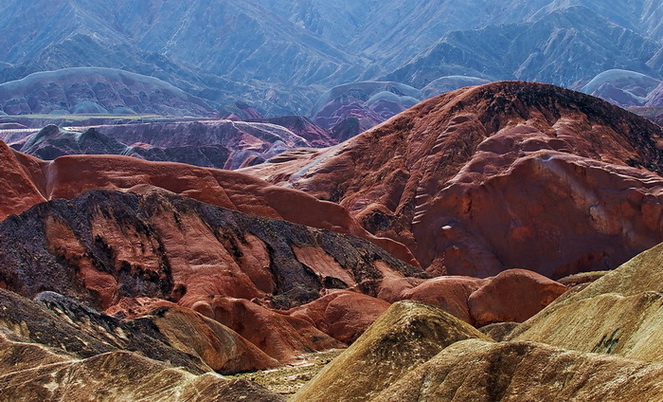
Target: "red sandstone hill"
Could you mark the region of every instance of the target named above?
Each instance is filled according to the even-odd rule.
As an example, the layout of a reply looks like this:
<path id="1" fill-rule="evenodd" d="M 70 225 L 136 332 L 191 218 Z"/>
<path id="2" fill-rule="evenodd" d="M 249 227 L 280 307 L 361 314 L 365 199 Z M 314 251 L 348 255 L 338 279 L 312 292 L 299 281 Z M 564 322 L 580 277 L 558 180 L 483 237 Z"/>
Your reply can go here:
<path id="1" fill-rule="evenodd" d="M 550 277 L 559 277 L 585 270 L 614 268 L 627 259 L 663 240 L 663 179 L 658 173 L 663 171 L 663 128 L 594 97 L 548 85 L 518 82 L 499 82 L 450 92 L 417 105 L 377 127 L 327 150 L 285 152 L 264 165 L 243 170 L 275 183 L 284 183 L 321 199 L 337 202 L 344 207 L 368 230 L 378 236 L 388 237 L 408 246 L 420 263 L 432 272 L 487 277 L 509 268 L 529 268 Z"/>
<path id="2" fill-rule="evenodd" d="M 0 196 L 0 220 L 11 214 L 19 213 L 36 203 L 59 198 L 72 199 L 88 189 L 105 189 L 136 192 L 141 193 L 152 187 L 157 187 L 210 204 L 258 216 L 288 221 L 309 226 L 330 229 L 342 233 L 348 233 L 366 238 L 405 261 L 417 264 L 407 248 L 389 239 L 380 239 L 367 232 L 348 213 L 345 209 L 333 203 L 319 200 L 300 191 L 275 186 L 245 174 L 229 171 L 197 167 L 180 163 L 150 162 L 130 157 L 106 155 L 76 155 L 60 157 L 51 162 L 46 162 L 10 149 L 6 144 L 0 142 L 0 160 L 4 161 L 0 174 L 0 184 L 4 185 Z"/>

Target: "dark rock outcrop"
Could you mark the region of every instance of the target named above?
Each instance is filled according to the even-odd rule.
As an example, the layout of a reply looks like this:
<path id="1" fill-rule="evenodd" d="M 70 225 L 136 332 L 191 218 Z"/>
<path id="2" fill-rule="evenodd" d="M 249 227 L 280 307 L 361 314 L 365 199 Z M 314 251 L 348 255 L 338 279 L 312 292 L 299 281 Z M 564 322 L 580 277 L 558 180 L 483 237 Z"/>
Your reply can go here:
<path id="1" fill-rule="evenodd" d="M 295 147 L 311 147 L 308 141 L 285 128 L 274 124 L 223 120 L 203 120 L 205 121 L 160 122 L 108 125 L 62 129 L 54 125 L 49 125 L 34 134 L 26 133 L 25 137 L 14 141 L 13 146 L 20 151 L 43 159 L 50 160 L 66 155 L 97 154 L 126 155 L 153 161 L 179 162 L 202 167 L 233 169 L 246 165 L 255 164 Z M 326 142 L 325 137 L 316 137 L 312 128 L 314 140 Z M 331 140 L 326 145 L 333 144 Z"/>
<path id="2" fill-rule="evenodd" d="M 236 342 L 235 353 L 255 354 L 259 348 L 276 360 L 285 362 L 304 352 L 343 346 L 317 327 L 348 343 L 359 333 L 343 330 L 349 337 L 339 336 L 340 331 L 272 310 L 292 307 L 318 299 L 327 289 L 348 288 L 376 297 L 385 277 L 427 277 L 421 269 L 406 264 L 364 239 L 276 220 L 261 218 L 201 203 L 188 198 L 157 191 L 142 196 L 110 191 L 92 190 L 70 201 L 60 200 L 40 204 L 17 216 L 12 216 L 0 223 L 0 285 L 29 297 L 48 290 L 72 297 L 90 306 L 106 309 L 125 304 L 126 298 L 146 297 L 170 301 L 191 309 L 234 330 L 249 342 Z M 162 308 L 158 314 L 145 308 L 136 315 L 140 318 L 144 312 L 179 320 L 192 327 L 192 333 L 223 331 L 205 323 L 193 313 L 179 312 L 169 305 L 159 302 L 153 306 Z M 218 335 L 211 335 L 201 340 L 186 339 L 176 325 L 166 323 L 176 342 L 192 346 L 195 352 L 205 355 L 209 352 L 205 346 L 193 347 L 196 343 L 205 345 L 214 344 Z M 269 365 L 272 360 L 244 357 L 245 363 Z M 213 353 L 214 368 L 223 371 L 225 362 Z M 227 358 L 242 370 L 242 360 Z M 163 319 L 155 319 L 159 328 Z"/>
<path id="3" fill-rule="evenodd" d="M 366 293 L 376 295 L 384 270 L 404 276 L 426 276 L 421 270 L 404 263 L 363 239 L 326 230 L 310 228 L 282 221 L 260 218 L 208 205 L 183 197 L 155 191 L 143 196 L 109 191 L 90 191 L 71 201 L 59 200 L 41 204 L 18 216 L 13 216 L 0 223 L 2 280 L 6 287 L 31 297 L 46 289 L 74 297 L 90 305 L 105 308 L 125 297 L 148 296 L 193 304 L 197 299 L 213 295 L 263 299 L 276 307 L 288 307 L 318 298 L 322 289 L 353 286 Z M 315 252 L 315 258 L 325 257 L 336 265 L 336 271 L 326 270 L 309 260 L 305 253 L 292 251 L 298 247 Z"/>

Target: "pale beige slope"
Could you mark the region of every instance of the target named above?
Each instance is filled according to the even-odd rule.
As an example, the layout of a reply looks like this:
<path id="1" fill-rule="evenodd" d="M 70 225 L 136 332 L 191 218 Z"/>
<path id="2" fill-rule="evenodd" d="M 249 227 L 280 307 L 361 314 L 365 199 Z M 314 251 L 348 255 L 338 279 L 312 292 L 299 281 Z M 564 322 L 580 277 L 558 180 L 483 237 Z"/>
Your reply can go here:
<path id="1" fill-rule="evenodd" d="M 426 333 L 416 342 L 394 336 L 392 322 L 407 316 L 420 305 L 399 303 L 388 320 L 388 312 L 349 349 L 302 389 L 297 400 L 376 401 L 663 401 L 663 245 L 659 245 L 635 258 L 581 290 L 569 292 L 528 321 L 518 325 L 503 343 L 490 342 L 466 332 L 460 320 L 444 320 L 444 331 L 463 333 L 464 337 L 448 338 L 438 354 L 423 362 L 424 356 L 411 357 L 419 344 L 432 344 Z"/>
<path id="2" fill-rule="evenodd" d="M 663 395 L 663 364 L 654 364 L 618 357 L 569 351 L 531 342 L 492 343 L 474 339 L 469 339 L 455 343 L 424 364 L 417 368 L 375 397 L 372 401 L 388 402 L 413 401 L 470 401 L 474 402 L 493 401 L 660 401 Z"/>
<path id="3" fill-rule="evenodd" d="M 326 401 L 330 400 L 363 401 L 381 391 L 419 365 L 425 362 L 449 345 L 457 341 L 470 338 L 476 338 L 488 341 L 487 337 L 468 324 L 438 308 L 426 304 L 407 301 L 395 303 L 349 348 L 333 361 L 295 395 L 293 401 Z"/>
<path id="4" fill-rule="evenodd" d="M 635 257 L 612 272 L 597 280 L 580 291 L 560 298 L 538 314 L 522 324 L 510 335 L 510 339 L 520 341 L 529 340 L 580 351 L 618 354 L 627 357 L 649 361 L 663 361 L 663 243 Z"/>

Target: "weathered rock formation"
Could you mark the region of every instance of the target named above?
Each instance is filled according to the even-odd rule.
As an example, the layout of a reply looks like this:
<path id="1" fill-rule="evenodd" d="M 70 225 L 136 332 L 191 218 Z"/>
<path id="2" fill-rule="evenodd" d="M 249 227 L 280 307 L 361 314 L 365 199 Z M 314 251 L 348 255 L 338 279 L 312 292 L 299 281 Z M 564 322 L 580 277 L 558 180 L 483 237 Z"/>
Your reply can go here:
<path id="1" fill-rule="evenodd" d="M 0 159 L 2 162 L 2 168 L 0 171 L 0 185 L 3 189 L 0 193 L 0 220 L 10 214 L 22 211 L 37 203 L 45 201 L 45 197 L 39 188 L 41 183 L 41 178 L 33 176 L 33 173 L 38 173 L 39 166 L 38 162 L 33 158 L 23 154 L 18 154 L 8 147 L 4 142 L 0 142 Z"/>
<path id="2" fill-rule="evenodd" d="M 305 305 L 294 308 L 287 312 L 291 316 L 306 320 L 325 333 L 346 344 L 352 343 L 381 315 L 389 308 L 390 304 L 382 300 L 360 293 L 343 290 L 335 290 L 329 294 Z"/>
<path id="3" fill-rule="evenodd" d="M 421 98 L 421 92 L 415 88 L 396 82 L 369 81 L 340 85 L 325 92 L 313 107 L 311 114 L 313 122 L 330 132 L 332 137 L 339 142 L 346 140 L 378 124 L 418 103 Z"/>
<path id="4" fill-rule="evenodd" d="M 40 71 L 21 79 L 0 84 L 0 109 L 10 115 L 35 114 L 103 114 L 110 115 L 147 114 L 208 116 L 215 110 L 207 101 L 187 93 L 162 80 L 153 77 L 110 68 L 90 67 L 60 69 L 56 71 Z"/>
<path id="5" fill-rule="evenodd" d="M 254 122 L 269 123 L 284 127 L 300 137 L 304 138 L 307 141 L 315 148 L 334 145 L 339 142 L 330 136 L 328 132 L 305 117 L 301 116 L 282 116 L 280 117 L 263 118 L 249 121 Z"/>
<path id="6" fill-rule="evenodd" d="M 500 344 L 471 339 L 455 343 L 427 362 L 421 365 L 375 397 L 372 401 L 450 400 L 469 401 L 542 400 L 612 400 L 617 401 L 640 400 L 658 400 L 663 394 L 663 386 L 660 381 L 663 375 L 663 364 L 648 364 L 641 361 L 575 352 L 530 342 L 512 342 Z"/>
<path id="7" fill-rule="evenodd" d="M 610 69 L 599 74 L 582 87 L 580 91 L 603 99 L 621 107 L 625 108 L 637 106 L 643 106 L 646 102 L 650 93 L 654 91 L 661 81 L 646 75 L 632 71 L 616 69 Z"/>
<path id="8" fill-rule="evenodd" d="M 506 269 L 525 267 L 549 277 L 558 278 L 581 271 L 610 269 L 663 240 L 663 180 L 659 174 L 663 169 L 662 128 L 599 99 L 548 85 L 517 82 L 501 82 L 458 90 L 424 102 L 373 129 L 328 150 L 305 153 L 287 153 L 254 170 L 256 174 L 275 183 L 283 183 L 323 199 L 339 202 L 372 233 L 399 241 L 410 248 L 420 263 L 432 272 L 487 277 Z"/>
<path id="9" fill-rule="evenodd" d="M 213 371 L 224 373 L 232 373 L 276 367 L 279 363 L 233 331 L 217 322 L 209 320 L 187 309 L 165 302 L 166 306 L 152 310 L 139 318 L 122 321 L 103 314 L 72 299 L 53 292 L 42 292 L 32 301 L 10 291 L 0 289 L 0 298 L 3 307 L 0 311 L 0 330 L 13 340 L 29 342 L 61 350 L 74 357 L 84 358 L 115 351 L 127 351 L 180 367 L 195 374 Z"/>
<path id="10" fill-rule="evenodd" d="M 303 121 L 282 119 L 297 128 L 313 140 L 313 143 L 282 126 L 271 123 L 213 120 L 170 122 L 157 122 L 76 127 L 67 129 L 61 129 L 54 125 L 49 125 L 35 133 L 26 133 L 24 138 L 18 139 L 13 136 L 7 138 L 15 141 L 10 145 L 19 151 L 44 159 L 51 160 L 64 155 L 100 154 L 128 155 L 148 160 L 179 162 L 205 167 L 232 169 L 257 164 L 286 150 L 297 147 L 326 146 L 336 144 L 323 130 Z"/>
<path id="11" fill-rule="evenodd" d="M 146 144 L 152 147 L 167 149 L 189 147 L 219 146 L 227 149 L 228 155 L 224 164 L 212 166 L 229 169 L 236 169 L 249 160 L 253 160 L 252 164 L 262 161 L 294 147 L 309 147 L 313 146 L 311 142 L 286 128 L 277 124 L 269 123 L 222 120 L 210 121 L 175 122 L 111 125 L 96 127 L 95 130 L 107 136 L 130 146 L 134 144 Z M 129 154 L 136 154 L 140 156 L 140 152 L 129 150 Z M 312 134 L 313 140 L 322 141 Z"/>
<path id="12" fill-rule="evenodd" d="M 463 276 L 442 276 L 425 280 L 409 278 L 397 279 L 397 282 L 384 281 L 380 296 L 391 302 L 403 299 L 424 302 L 439 307 L 466 322 L 478 327 L 497 322 L 523 322 L 537 313 L 567 291 L 566 286 L 529 270 L 511 269 L 502 272 L 496 276 L 483 279 Z"/>
<path id="13" fill-rule="evenodd" d="M 470 295 L 467 301 L 470 313 L 476 326 L 481 326 L 498 322 L 523 322 L 540 311 L 567 291 L 567 287 L 559 283 L 530 271 L 518 269 L 504 271 L 500 273 Z"/>
<path id="14" fill-rule="evenodd" d="M 560 298 L 541 312 L 516 328 L 509 339 L 541 342 L 556 346 L 585 352 L 606 353 L 647 361 L 663 362 L 663 343 L 660 338 L 663 331 L 663 245 L 659 245 L 640 254 L 615 270 L 598 279 L 579 291 L 570 293 Z"/>
<path id="15" fill-rule="evenodd" d="M 328 289 L 351 289 L 376 297 L 384 277 L 427 277 L 421 269 L 404 263 L 366 240 L 354 236 L 292 224 L 284 221 L 261 218 L 204 204 L 188 198 L 157 191 L 142 195 L 96 190 L 87 192 L 71 201 L 59 200 L 40 204 L 20 215 L 11 217 L 0 223 L 0 285 L 31 298 L 46 289 L 75 298 L 90 306 L 107 309 L 119 303 L 120 308 L 108 312 L 121 313 L 128 306 L 126 298 L 149 297 L 178 303 L 231 328 L 278 361 L 287 361 L 304 352 L 343 346 L 308 320 L 276 312 L 269 308 L 289 308 L 317 299 Z M 349 333 L 348 337 L 336 336 L 347 343 L 364 328 L 360 324 L 354 331 L 330 329 L 331 334 Z M 187 313 L 172 310 L 169 315 L 185 322 Z M 205 328 L 199 319 L 191 316 L 189 327 Z M 352 304 L 351 314 L 359 314 L 356 304 Z M 165 306 L 159 303 L 150 307 Z"/>
<path id="16" fill-rule="evenodd" d="M 247 380 L 229 380 L 214 374 L 195 375 L 179 368 L 126 351 L 113 351 L 81 359 L 75 359 L 64 353 L 36 344 L 10 340 L 4 334 L 0 334 L 0 370 L 3 386 L 0 390 L 0 398 L 7 400 L 60 400 L 81 401 L 93 399 L 128 400 L 144 400 L 207 401 L 211 399 L 222 399 L 226 401 L 281 401 L 284 399 Z"/>

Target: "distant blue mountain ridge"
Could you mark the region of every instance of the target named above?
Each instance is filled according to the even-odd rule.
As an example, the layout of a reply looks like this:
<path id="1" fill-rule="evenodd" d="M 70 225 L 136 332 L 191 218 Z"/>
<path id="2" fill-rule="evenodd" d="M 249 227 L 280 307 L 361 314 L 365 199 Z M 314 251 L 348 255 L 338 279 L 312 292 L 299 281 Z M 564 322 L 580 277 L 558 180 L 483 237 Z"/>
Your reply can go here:
<path id="1" fill-rule="evenodd" d="M 296 115 L 313 116 L 312 110 L 327 90 L 354 82 L 389 81 L 401 83 L 420 91 L 422 98 L 436 94 L 429 85 L 447 77 L 467 77 L 458 84 L 509 79 L 545 82 L 580 90 L 600 74 L 615 69 L 650 76 L 646 89 L 663 77 L 663 3 L 652 1 L 546 0 L 490 2 L 483 0 L 415 0 L 407 2 L 392 0 L 355 2 L 348 0 L 296 0 L 286 3 L 275 0 L 232 1 L 218 0 L 183 2 L 176 0 L 120 0 L 113 3 L 101 0 L 4 0 L 0 6 L 0 83 L 21 79 L 34 72 L 79 67 L 105 67 L 153 77 L 174 86 L 215 109 L 232 113 L 239 103 L 254 106 L 263 116 Z M 610 93 L 607 98 L 618 103 L 632 98 L 637 104 L 647 103 L 647 96 L 639 90 L 618 94 L 608 86 L 619 87 L 624 79 L 613 74 L 600 78 L 606 81 L 615 76 L 619 83 L 603 83 L 603 93 Z M 17 100 L 3 98 L 4 113 L 13 113 Z"/>

